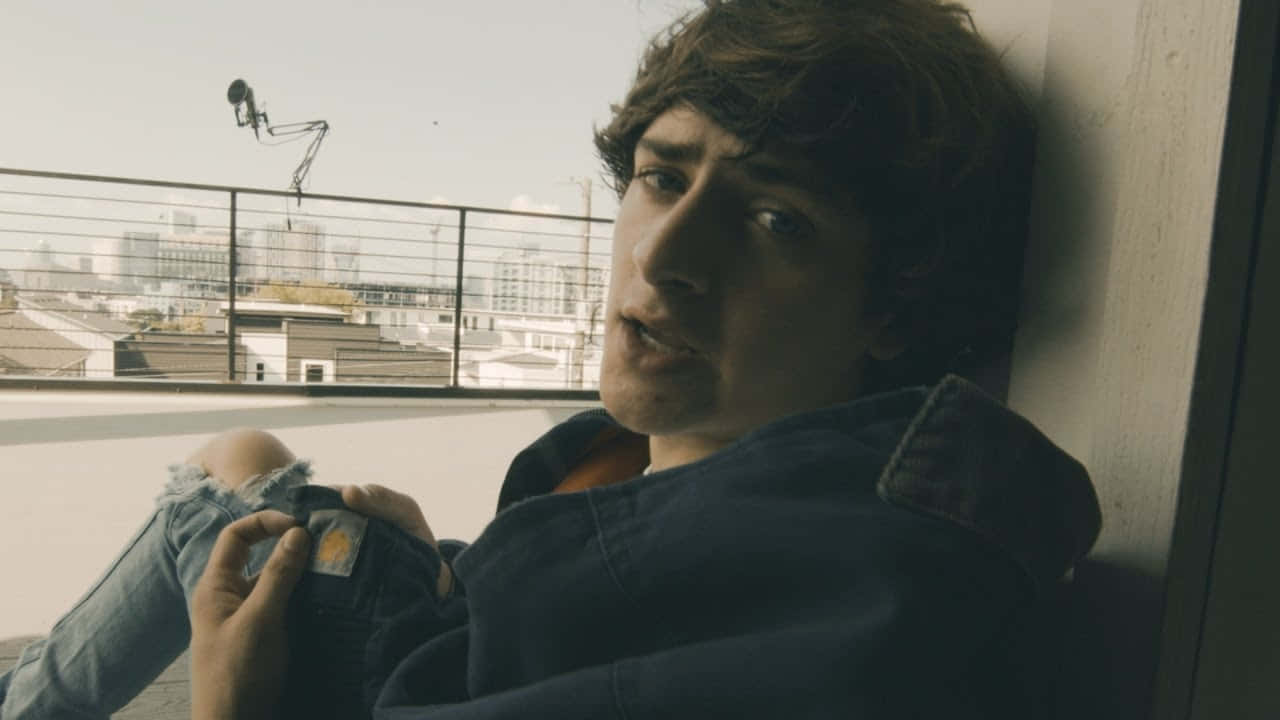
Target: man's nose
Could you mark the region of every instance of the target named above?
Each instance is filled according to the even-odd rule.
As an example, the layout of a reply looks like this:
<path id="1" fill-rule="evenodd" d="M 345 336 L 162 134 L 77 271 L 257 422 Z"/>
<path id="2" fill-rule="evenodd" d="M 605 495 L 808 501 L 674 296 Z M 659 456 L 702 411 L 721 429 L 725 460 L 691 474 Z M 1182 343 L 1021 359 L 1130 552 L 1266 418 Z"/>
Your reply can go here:
<path id="1" fill-rule="evenodd" d="M 632 248 L 633 261 L 648 284 L 667 290 L 695 294 L 705 294 L 709 289 L 713 279 L 714 268 L 728 264 L 729 258 L 723 256 L 728 250 L 721 241 L 733 222 L 716 195 L 695 186 L 681 196 L 675 203 L 665 206 L 647 225 L 641 238 Z"/>

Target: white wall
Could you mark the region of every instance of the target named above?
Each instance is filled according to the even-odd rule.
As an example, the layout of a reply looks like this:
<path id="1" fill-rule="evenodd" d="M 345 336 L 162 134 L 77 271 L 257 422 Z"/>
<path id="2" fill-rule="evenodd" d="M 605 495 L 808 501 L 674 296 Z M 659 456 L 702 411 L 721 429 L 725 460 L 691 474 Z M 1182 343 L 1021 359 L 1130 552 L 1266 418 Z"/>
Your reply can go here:
<path id="1" fill-rule="evenodd" d="M 285 382 L 287 378 L 287 338 L 283 333 L 277 332 L 263 333 L 238 331 L 240 339 L 246 350 L 245 367 L 245 382 L 257 382 L 256 367 L 259 362 L 264 365 L 264 374 L 262 382 Z"/>
<path id="2" fill-rule="evenodd" d="M 1192 389 L 1206 378 L 1204 345 L 1218 330 L 1201 324 L 1209 306 L 1220 313 L 1211 322 L 1235 322 L 1229 302 L 1210 301 L 1210 260 L 1219 227 L 1215 225 L 1240 0 L 970 0 L 980 27 L 1010 49 L 1008 58 L 1039 95 L 1040 133 L 1032 215 L 1033 239 L 1026 270 L 1022 323 L 1015 349 L 1008 402 L 1087 465 L 1099 492 L 1104 515 L 1103 533 L 1089 561 L 1078 570 L 1073 615 L 1064 625 L 1066 649 L 1059 689 L 1061 718 L 1182 717 L 1187 708 L 1210 538 L 1189 536 L 1175 549 L 1175 522 L 1212 512 L 1214 478 L 1206 475 L 1218 438 L 1192 437 L 1189 427 L 1225 434 L 1225 424 L 1197 420 L 1214 414 L 1212 397 L 1194 414 Z"/>
<path id="3" fill-rule="evenodd" d="M 0 504 L 0 564 L 6 579 L 0 598 L 0 638 L 44 632 L 93 581 L 148 514 L 166 479 L 165 465 L 183 459 L 217 431 L 238 426 L 264 427 L 278 436 L 300 456 L 315 460 L 315 482 L 330 484 L 377 482 L 401 489 L 418 499 L 437 536 L 472 540 L 491 518 L 506 465 L 517 451 L 561 419 L 586 406 L 515 403 L 496 408 L 482 402 L 419 401 L 342 403 L 259 396 L 204 396 L 131 393 L 69 393 L 0 391 L 0 478 L 6 497 Z"/>
<path id="4" fill-rule="evenodd" d="M 970 0 L 962 3 L 968 7 L 980 32 L 1005 58 L 1006 64 L 1033 95 L 1038 96 L 1043 82 L 1050 15 L 1053 4 L 1052 0 Z"/>

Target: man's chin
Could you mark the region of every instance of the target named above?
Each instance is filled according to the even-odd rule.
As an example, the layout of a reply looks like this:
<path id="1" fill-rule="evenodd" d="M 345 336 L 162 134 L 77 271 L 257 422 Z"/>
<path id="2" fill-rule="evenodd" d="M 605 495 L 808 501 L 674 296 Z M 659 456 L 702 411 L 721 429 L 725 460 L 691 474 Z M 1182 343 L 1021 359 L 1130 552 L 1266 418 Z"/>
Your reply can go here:
<path id="1" fill-rule="evenodd" d="M 666 435 L 683 433 L 697 426 L 706 414 L 705 409 L 709 406 L 698 393 L 678 392 L 650 387 L 633 379 L 626 380 L 602 377 L 600 392 L 603 405 L 612 417 L 630 431 L 646 435 Z"/>

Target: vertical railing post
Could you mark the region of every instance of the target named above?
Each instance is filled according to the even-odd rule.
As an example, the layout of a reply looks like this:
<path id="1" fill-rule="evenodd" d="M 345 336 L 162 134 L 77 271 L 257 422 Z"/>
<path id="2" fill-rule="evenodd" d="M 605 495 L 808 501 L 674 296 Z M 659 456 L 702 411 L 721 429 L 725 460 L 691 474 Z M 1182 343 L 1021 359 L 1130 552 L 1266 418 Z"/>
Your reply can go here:
<path id="1" fill-rule="evenodd" d="M 228 309 L 226 325 L 228 366 L 227 375 L 228 382 L 236 382 L 236 354 L 235 339 L 236 333 L 235 310 L 237 266 L 237 229 L 236 225 L 237 211 L 237 191 L 233 190 L 230 193 L 230 205 L 228 275 Z"/>
<path id="2" fill-rule="evenodd" d="M 453 352 L 451 373 L 452 377 L 452 387 L 459 387 L 461 332 L 463 301 L 463 280 L 466 216 L 467 212 L 465 208 L 459 208 L 455 299 Z"/>

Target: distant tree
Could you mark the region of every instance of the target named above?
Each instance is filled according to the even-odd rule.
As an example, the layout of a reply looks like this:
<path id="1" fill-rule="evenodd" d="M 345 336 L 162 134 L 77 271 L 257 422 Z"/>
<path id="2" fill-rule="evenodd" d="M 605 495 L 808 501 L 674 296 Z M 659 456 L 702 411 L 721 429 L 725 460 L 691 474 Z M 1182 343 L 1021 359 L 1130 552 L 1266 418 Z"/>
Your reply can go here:
<path id="1" fill-rule="evenodd" d="M 128 322 L 140 331 L 157 331 L 178 332 L 190 334 L 202 334 L 206 332 L 203 316 L 182 316 L 172 320 L 165 320 L 162 312 L 152 309 L 140 309 L 129 313 L 126 317 Z"/>
<path id="2" fill-rule="evenodd" d="M 164 320 L 164 315 L 160 312 L 154 309 L 138 309 L 127 314 L 126 321 L 140 331 L 154 328 L 162 324 Z"/>
<path id="3" fill-rule="evenodd" d="M 326 305 L 349 309 L 354 303 L 355 299 L 352 292 L 334 285 L 294 285 L 271 283 L 261 287 L 258 291 L 258 297 L 277 300 L 289 303 Z"/>
<path id="4" fill-rule="evenodd" d="M 181 332 L 197 334 L 202 334 L 206 332 L 204 318 L 199 316 L 185 316 L 178 323 L 178 328 Z"/>
<path id="5" fill-rule="evenodd" d="M 155 324 L 149 329 L 157 331 L 163 331 L 176 332 L 188 334 L 202 334 L 206 332 L 203 318 L 198 316 L 184 316 L 172 321 L 168 321 Z"/>

